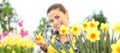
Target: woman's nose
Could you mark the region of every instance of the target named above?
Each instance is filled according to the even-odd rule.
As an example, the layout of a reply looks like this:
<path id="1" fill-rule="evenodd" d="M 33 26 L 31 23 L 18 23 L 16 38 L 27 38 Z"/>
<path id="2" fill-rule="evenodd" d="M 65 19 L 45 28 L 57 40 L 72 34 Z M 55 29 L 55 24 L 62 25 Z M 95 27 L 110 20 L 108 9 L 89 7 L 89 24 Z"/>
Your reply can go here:
<path id="1" fill-rule="evenodd" d="M 54 20 L 54 25 L 58 23 L 59 21 L 58 20 Z"/>

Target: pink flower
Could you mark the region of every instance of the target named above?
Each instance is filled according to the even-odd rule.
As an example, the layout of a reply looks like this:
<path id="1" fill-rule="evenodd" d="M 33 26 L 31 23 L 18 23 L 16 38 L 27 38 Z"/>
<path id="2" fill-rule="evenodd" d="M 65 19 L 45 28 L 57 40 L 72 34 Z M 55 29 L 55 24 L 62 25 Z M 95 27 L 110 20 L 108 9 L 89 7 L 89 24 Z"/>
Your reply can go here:
<path id="1" fill-rule="evenodd" d="M 0 34 L 0 40 L 2 40 L 3 36 L 4 35 Z"/>
<path id="2" fill-rule="evenodd" d="M 21 21 L 19 21 L 18 24 L 21 28 L 23 25 L 23 20 Z"/>
<path id="3" fill-rule="evenodd" d="M 23 27 L 20 32 L 20 34 L 22 38 L 28 35 L 28 31 L 23 29 Z"/>
<path id="4" fill-rule="evenodd" d="M 1 35 L 0 33 L 0 40 L 2 40 L 2 38 L 3 38 L 9 33 L 5 31 L 5 33 L 4 31 Z"/>
<path id="5" fill-rule="evenodd" d="M 9 33 L 5 31 L 5 32 L 2 33 L 3 37 L 4 37 Z"/>

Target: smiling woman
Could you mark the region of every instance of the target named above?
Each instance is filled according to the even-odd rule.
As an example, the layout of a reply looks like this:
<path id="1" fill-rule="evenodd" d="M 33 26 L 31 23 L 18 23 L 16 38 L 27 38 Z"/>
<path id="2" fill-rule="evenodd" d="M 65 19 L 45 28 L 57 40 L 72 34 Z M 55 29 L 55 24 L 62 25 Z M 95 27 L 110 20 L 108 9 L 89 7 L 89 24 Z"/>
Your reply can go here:
<path id="1" fill-rule="evenodd" d="M 50 6 L 50 7 L 47 12 L 48 18 L 49 19 L 52 26 L 58 31 L 59 31 L 60 26 L 63 25 L 68 26 L 68 13 L 66 9 L 60 4 L 58 4 L 54 5 Z"/>
<path id="2" fill-rule="evenodd" d="M 59 50 L 63 50 L 63 48 L 59 45 L 62 44 L 67 44 L 66 48 L 68 46 L 70 48 L 69 46 L 70 44 L 69 40 L 66 35 L 67 34 L 71 35 L 70 36 L 70 39 L 73 39 L 73 35 L 74 36 L 71 32 L 70 34 L 68 30 L 70 29 L 66 27 L 69 27 L 69 18 L 67 9 L 65 9 L 65 8 L 62 4 L 58 3 L 56 3 L 52 5 L 48 8 L 47 13 L 47 15 L 51 25 L 52 25 L 53 29 L 54 29 L 56 30 L 51 30 L 51 35 L 48 37 L 46 36 L 49 36 L 45 33 L 48 33 L 46 32 L 50 30 L 45 31 L 43 35 L 45 37 L 47 37 L 47 38 L 43 38 L 45 39 L 52 40 L 54 36 L 55 37 L 57 37 L 53 39 L 56 41 L 53 41 L 54 45 L 56 45 L 57 48 L 59 48 Z M 51 48 L 51 43 L 50 45 L 48 41 L 45 41 L 48 43 L 40 42 L 38 44 L 38 41 L 36 41 L 39 46 L 40 46 L 42 50 L 48 52 L 48 53 L 52 50 L 48 48 Z M 49 38 L 50 36 L 50 39 L 47 39 Z M 53 52 L 55 52 L 54 50 Z"/>

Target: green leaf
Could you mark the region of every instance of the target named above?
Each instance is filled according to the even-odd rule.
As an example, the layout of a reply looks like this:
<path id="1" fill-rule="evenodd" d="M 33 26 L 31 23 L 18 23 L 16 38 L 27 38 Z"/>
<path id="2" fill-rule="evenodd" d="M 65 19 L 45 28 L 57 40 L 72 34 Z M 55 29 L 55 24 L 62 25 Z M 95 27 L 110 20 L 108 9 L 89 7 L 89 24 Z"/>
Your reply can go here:
<path id="1" fill-rule="evenodd" d="M 55 50 L 59 53 L 61 53 L 61 51 L 49 40 L 48 40 Z"/>

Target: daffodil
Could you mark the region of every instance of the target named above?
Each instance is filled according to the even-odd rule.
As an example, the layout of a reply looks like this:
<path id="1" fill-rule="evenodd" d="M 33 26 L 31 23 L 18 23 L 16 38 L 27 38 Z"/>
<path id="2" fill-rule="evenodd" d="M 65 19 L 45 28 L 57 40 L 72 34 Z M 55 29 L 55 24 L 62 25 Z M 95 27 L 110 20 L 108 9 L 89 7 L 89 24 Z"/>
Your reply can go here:
<path id="1" fill-rule="evenodd" d="M 22 40 L 21 43 L 21 47 L 26 47 L 26 43 L 27 44 L 25 40 Z"/>
<path id="2" fill-rule="evenodd" d="M 5 37 L 6 43 L 6 44 L 10 46 L 14 46 L 15 44 L 15 39 L 7 36 Z"/>
<path id="3" fill-rule="evenodd" d="M 89 23 L 86 19 L 82 24 L 82 28 L 83 30 L 87 30 L 88 28 Z"/>
<path id="4" fill-rule="evenodd" d="M 36 40 L 41 41 L 39 42 L 44 42 L 43 35 L 42 37 L 40 33 L 39 33 L 37 34 L 36 35 Z"/>
<path id="5" fill-rule="evenodd" d="M 115 33 L 120 34 L 120 23 L 116 23 L 115 25 L 114 23 L 114 28 L 113 29 Z"/>
<path id="6" fill-rule="evenodd" d="M 120 44 L 120 40 L 117 40 L 117 43 Z"/>
<path id="7" fill-rule="evenodd" d="M 47 53 L 57 53 L 57 51 L 50 45 L 49 44 Z"/>
<path id="8" fill-rule="evenodd" d="M 116 43 L 111 45 L 112 51 L 112 53 L 120 53 L 120 45 L 119 47 L 120 43 L 120 41 L 119 39 Z"/>
<path id="9" fill-rule="evenodd" d="M 33 47 L 34 46 L 34 42 L 27 40 L 26 44 L 27 42 L 26 47 L 28 49 L 29 49 Z"/>
<path id="10" fill-rule="evenodd" d="M 105 33 L 108 29 L 109 31 L 109 27 L 108 23 L 103 24 L 105 23 L 101 23 L 101 27 L 100 27 L 103 33 L 104 32 Z"/>
<path id="11" fill-rule="evenodd" d="M 100 40 L 100 31 L 93 29 L 95 30 L 87 30 L 86 38 L 92 42 L 94 42 L 98 40 Z"/>
<path id="12" fill-rule="evenodd" d="M 60 34 L 65 34 L 63 35 L 68 34 L 69 34 L 69 27 L 67 27 L 64 25 L 63 24 L 60 28 Z"/>
<path id="13" fill-rule="evenodd" d="M 72 48 L 71 46 L 69 49 L 69 51 L 70 53 L 74 53 L 73 49 Z"/>
<path id="14" fill-rule="evenodd" d="M 74 24 L 73 26 L 72 24 L 71 30 L 74 35 L 80 35 L 80 34 L 81 30 L 80 32 L 81 28 L 78 24 Z"/>
<path id="15" fill-rule="evenodd" d="M 89 29 L 97 29 L 97 27 L 99 24 L 99 22 L 94 20 L 93 18 L 92 21 L 89 22 Z"/>
<path id="16" fill-rule="evenodd" d="M 19 39 L 16 44 L 18 46 L 16 47 L 21 47 L 23 45 L 23 41 Z"/>
<path id="17" fill-rule="evenodd" d="M 0 48 L 6 46 L 8 44 L 4 41 L 0 42 Z"/>

